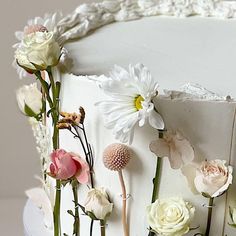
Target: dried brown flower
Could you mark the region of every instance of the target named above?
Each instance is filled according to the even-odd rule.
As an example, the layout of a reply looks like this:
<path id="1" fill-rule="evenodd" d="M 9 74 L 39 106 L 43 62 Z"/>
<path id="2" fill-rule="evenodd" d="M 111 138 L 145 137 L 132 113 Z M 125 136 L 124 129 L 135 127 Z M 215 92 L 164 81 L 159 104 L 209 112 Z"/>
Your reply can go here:
<path id="1" fill-rule="evenodd" d="M 58 123 L 66 123 L 74 125 L 79 125 L 81 122 L 81 115 L 76 113 L 70 113 L 64 112 L 60 112 L 60 114 L 63 118 L 61 120 L 60 119 Z"/>
<path id="2" fill-rule="evenodd" d="M 59 129 L 71 129 L 71 125 L 67 123 L 59 123 L 55 126 Z"/>
<path id="3" fill-rule="evenodd" d="M 86 114 L 84 108 L 82 107 L 79 108 L 81 118 L 80 116 L 80 123 L 83 124 L 84 123 L 85 115 Z"/>

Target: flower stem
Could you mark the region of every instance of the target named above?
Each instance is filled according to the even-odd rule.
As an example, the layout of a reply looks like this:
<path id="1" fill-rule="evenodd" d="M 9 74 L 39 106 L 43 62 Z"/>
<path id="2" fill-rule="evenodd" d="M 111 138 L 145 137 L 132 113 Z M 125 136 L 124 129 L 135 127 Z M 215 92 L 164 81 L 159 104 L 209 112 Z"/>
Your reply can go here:
<path id="1" fill-rule="evenodd" d="M 53 123 L 53 135 L 52 139 L 53 145 L 53 149 L 55 150 L 59 148 L 59 131 L 57 127 L 56 126 L 59 119 L 59 105 L 60 85 L 60 81 L 55 84 L 52 73 L 51 74 L 51 69 L 50 67 L 47 71 L 48 73 L 51 85 L 52 93 L 52 97 L 54 98 L 51 98 L 49 90 L 50 90 L 50 87 L 47 82 L 43 79 L 41 74 L 40 72 L 36 72 L 36 74 L 35 74 L 39 80 L 44 91 L 50 108 L 51 110 L 51 115 Z M 54 209 L 53 213 L 54 225 L 54 236 L 60 236 L 61 234 L 60 223 L 60 219 L 61 187 L 61 182 L 60 180 L 56 180 L 56 192 Z"/>
<path id="2" fill-rule="evenodd" d="M 90 236 L 94 235 L 93 234 L 93 230 L 94 220 L 91 220 L 90 227 Z"/>
<path id="3" fill-rule="evenodd" d="M 207 222 L 207 226 L 206 231 L 204 236 L 209 236 L 211 225 L 212 214 L 214 198 L 209 198 L 208 213 Z"/>
<path id="4" fill-rule="evenodd" d="M 151 202 L 154 203 L 158 197 L 159 191 L 160 180 L 161 174 L 162 158 L 158 157 L 157 156 L 156 169 L 155 176 L 153 180 L 153 189 L 152 198 Z"/>
<path id="5" fill-rule="evenodd" d="M 61 185 L 60 180 L 56 180 L 56 193 L 54 209 L 53 213 L 54 223 L 54 236 L 58 236 L 61 235 L 60 228 L 60 210 L 61 194 Z"/>
<path id="6" fill-rule="evenodd" d="M 75 210 L 74 217 L 74 223 L 73 227 L 74 227 L 73 231 L 73 235 L 75 236 L 79 236 L 80 234 L 80 223 L 78 201 L 78 186 L 75 180 L 74 182 L 73 180 L 72 187 L 74 199 Z"/>
<path id="7" fill-rule="evenodd" d="M 104 220 L 100 220 L 100 226 L 101 232 L 101 236 L 105 236 L 106 235 L 105 232 L 105 221 Z"/>
<path id="8" fill-rule="evenodd" d="M 124 234 L 124 236 L 129 236 L 129 231 L 127 221 L 127 211 L 126 213 L 127 204 L 126 197 L 127 199 L 126 189 L 123 176 L 122 171 L 118 171 L 120 183 L 121 183 L 122 191 L 123 206 L 122 209 L 122 219 Z"/>
<path id="9" fill-rule="evenodd" d="M 151 203 L 154 203 L 158 197 L 159 191 L 160 180 L 161 174 L 162 158 L 158 157 L 157 156 L 156 169 L 155 176 L 153 180 L 153 187 L 152 198 Z M 154 236 L 155 234 L 152 230 L 151 232 L 151 227 L 148 235 L 149 236 Z"/>

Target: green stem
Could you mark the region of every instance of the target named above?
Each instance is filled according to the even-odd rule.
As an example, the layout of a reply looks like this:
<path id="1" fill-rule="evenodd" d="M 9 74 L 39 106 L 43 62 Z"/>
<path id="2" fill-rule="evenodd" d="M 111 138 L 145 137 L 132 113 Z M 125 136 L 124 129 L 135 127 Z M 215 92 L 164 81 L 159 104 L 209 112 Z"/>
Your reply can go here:
<path id="1" fill-rule="evenodd" d="M 161 174 L 162 158 L 158 157 L 157 158 L 156 169 L 155 176 L 153 180 L 153 186 L 152 201 L 150 202 L 154 203 L 158 197 L 159 191 L 160 180 Z"/>
<path id="2" fill-rule="evenodd" d="M 75 180 L 72 184 L 72 187 L 74 199 L 75 210 L 74 217 L 74 223 L 73 227 L 74 227 L 73 231 L 73 235 L 78 236 L 80 235 L 80 223 L 78 201 L 78 186 L 76 181 Z"/>
<path id="3" fill-rule="evenodd" d="M 161 174 L 162 158 L 158 157 L 157 158 L 156 169 L 155 176 L 153 180 L 153 187 L 152 198 L 151 202 L 154 203 L 158 197 L 159 192 L 160 180 Z M 148 235 L 149 236 L 154 236 L 155 234 L 155 233 L 151 231 L 151 227 Z"/>
<path id="4" fill-rule="evenodd" d="M 59 102 L 60 86 L 60 82 L 59 82 L 55 84 L 52 73 L 51 74 L 51 69 L 50 67 L 47 71 L 48 73 L 51 85 L 53 100 L 50 96 L 49 86 L 47 82 L 43 79 L 40 72 L 36 72 L 35 74 L 39 80 L 44 91 L 50 108 L 51 110 L 51 115 L 53 123 L 53 135 L 52 139 L 53 145 L 53 149 L 55 150 L 59 148 L 59 132 L 56 126 L 59 119 Z M 61 235 L 60 224 L 60 217 L 61 187 L 61 182 L 60 180 L 56 180 L 56 192 L 54 209 L 53 213 L 54 223 L 54 236 L 59 236 Z"/>
<path id="5" fill-rule="evenodd" d="M 207 226 L 205 234 L 205 236 L 209 236 L 211 225 L 212 214 L 213 206 L 214 198 L 209 198 L 208 213 L 207 222 Z"/>
<path id="6" fill-rule="evenodd" d="M 61 194 L 61 185 L 60 180 L 56 180 L 56 193 L 54 209 L 53 213 L 54 223 L 54 236 L 59 236 L 61 235 L 60 228 L 60 210 Z"/>
<path id="7" fill-rule="evenodd" d="M 106 235 L 105 232 L 105 221 L 104 220 L 100 220 L 100 226 L 101 232 L 101 236 L 105 236 Z"/>
<path id="8" fill-rule="evenodd" d="M 49 86 L 47 82 L 43 79 L 40 72 L 36 72 L 35 74 L 38 79 L 40 82 L 44 92 L 46 96 L 46 98 L 49 104 L 50 108 L 54 107 L 53 106 L 53 102 L 50 96 L 49 90 Z"/>

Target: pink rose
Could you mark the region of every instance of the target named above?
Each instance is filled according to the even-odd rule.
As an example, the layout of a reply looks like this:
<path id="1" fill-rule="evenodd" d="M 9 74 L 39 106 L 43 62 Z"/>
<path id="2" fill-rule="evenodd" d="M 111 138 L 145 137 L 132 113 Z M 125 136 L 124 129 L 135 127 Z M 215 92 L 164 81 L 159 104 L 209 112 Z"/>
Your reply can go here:
<path id="1" fill-rule="evenodd" d="M 226 166 L 226 161 L 222 160 L 212 160 L 210 161 L 206 161 L 202 162 L 200 166 L 197 170 L 195 180 L 194 178 L 194 183 L 196 188 L 198 192 L 207 194 L 208 195 L 213 198 L 219 196 L 224 193 L 232 183 L 233 175 L 232 177 L 233 168 L 230 166 Z"/>
<path id="2" fill-rule="evenodd" d="M 72 153 L 66 152 L 66 151 L 62 149 L 58 149 L 54 151 L 53 151 L 51 155 L 51 159 L 52 163 L 50 165 L 50 175 L 55 178 L 58 179 L 63 180 L 67 180 L 73 177 L 75 177 L 80 183 L 84 184 L 88 183 L 89 179 L 89 167 L 87 163 L 78 156 Z"/>

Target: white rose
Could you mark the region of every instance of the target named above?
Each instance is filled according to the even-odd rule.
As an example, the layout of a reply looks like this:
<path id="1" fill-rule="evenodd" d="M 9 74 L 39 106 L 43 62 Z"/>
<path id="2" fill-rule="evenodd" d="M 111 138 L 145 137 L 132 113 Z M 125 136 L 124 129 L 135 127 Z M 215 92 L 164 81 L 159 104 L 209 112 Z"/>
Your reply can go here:
<path id="1" fill-rule="evenodd" d="M 209 161 L 206 161 L 202 162 L 200 166 L 197 170 L 195 180 L 194 178 L 194 183 L 196 188 L 198 192 L 208 195 L 213 198 L 218 196 L 224 193 L 232 183 L 233 175 L 232 177 L 233 168 L 230 166 L 226 166 L 226 161 L 224 160 L 213 160 Z"/>
<path id="2" fill-rule="evenodd" d="M 195 209 L 190 203 L 186 202 L 181 198 L 173 197 L 174 198 L 160 199 L 156 200 L 154 203 L 147 207 L 147 220 L 151 228 L 157 233 L 164 236 L 181 236 L 187 233 L 190 229 L 190 224 L 192 219 L 194 215 Z"/>
<path id="3" fill-rule="evenodd" d="M 45 70 L 50 66 L 54 66 L 58 64 L 61 52 L 61 50 L 59 44 L 55 41 L 54 37 L 53 32 L 48 32 L 44 31 L 46 32 L 35 32 L 25 36 L 15 53 L 15 57 L 19 65 L 26 69 L 27 71 L 32 72 L 39 70 Z"/>
<path id="4" fill-rule="evenodd" d="M 107 194 L 103 188 L 99 188 L 101 189 L 92 189 L 88 192 L 86 200 L 84 205 L 86 213 L 91 213 L 99 220 L 106 220 L 107 216 L 111 213 L 113 208 L 113 204 L 109 202 Z"/>
<path id="5" fill-rule="evenodd" d="M 20 109 L 24 114 L 28 116 L 35 117 L 41 113 L 43 108 L 42 97 L 42 93 L 38 90 L 37 85 L 38 84 L 34 83 L 30 85 L 25 85 L 18 89 L 16 93 L 16 94 L 18 105 Z"/>

